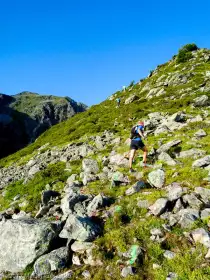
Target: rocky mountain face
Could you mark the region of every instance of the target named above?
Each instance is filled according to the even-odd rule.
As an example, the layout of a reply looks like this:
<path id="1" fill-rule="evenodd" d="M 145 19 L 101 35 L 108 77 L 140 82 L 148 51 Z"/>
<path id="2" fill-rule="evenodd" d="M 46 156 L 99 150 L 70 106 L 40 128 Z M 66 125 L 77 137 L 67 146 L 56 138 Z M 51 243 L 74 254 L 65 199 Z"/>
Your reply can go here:
<path id="1" fill-rule="evenodd" d="M 0 93 L 0 147 L 1 145 L 0 158 L 1 158 L 15 152 L 29 143 L 33 142 L 40 135 L 50 127 L 71 117 L 76 113 L 85 111 L 87 107 L 84 104 L 78 103 L 69 98 L 63 98 L 52 96 L 43 96 L 29 92 L 23 92 L 13 96 L 8 96 Z"/>
<path id="2" fill-rule="evenodd" d="M 114 94 L 102 103 L 51 128 L 38 138 L 35 142 L 24 149 L 0 161 L 0 249 L 0 271 L 5 279 L 16 279 L 17 275 L 23 279 L 92 279 L 96 280 L 127 279 L 171 280 L 180 279 L 207 280 L 210 276 L 210 144 L 210 51 L 206 49 L 194 49 L 188 46 L 169 62 L 159 66 L 145 79 Z M 131 127 L 140 119 L 145 121 L 145 143 L 148 149 L 148 164 L 145 168 L 141 163 L 141 150 L 133 163 L 134 172 L 129 174 L 127 154 L 130 141 L 129 136 Z M 119 107 L 116 102 L 116 97 L 122 99 Z"/>

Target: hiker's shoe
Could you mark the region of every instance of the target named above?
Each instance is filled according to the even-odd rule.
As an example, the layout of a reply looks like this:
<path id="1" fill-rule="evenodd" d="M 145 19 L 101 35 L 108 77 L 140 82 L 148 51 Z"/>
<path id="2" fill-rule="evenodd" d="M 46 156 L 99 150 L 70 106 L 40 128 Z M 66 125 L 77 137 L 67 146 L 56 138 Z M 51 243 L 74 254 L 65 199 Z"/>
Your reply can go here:
<path id="1" fill-rule="evenodd" d="M 142 167 L 151 167 L 153 166 L 146 163 L 142 162 L 141 166 L 142 164 Z"/>
<path id="2" fill-rule="evenodd" d="M 135 170 L 131 168 L 129 171 L 131 173 L 137 172 Z"/>

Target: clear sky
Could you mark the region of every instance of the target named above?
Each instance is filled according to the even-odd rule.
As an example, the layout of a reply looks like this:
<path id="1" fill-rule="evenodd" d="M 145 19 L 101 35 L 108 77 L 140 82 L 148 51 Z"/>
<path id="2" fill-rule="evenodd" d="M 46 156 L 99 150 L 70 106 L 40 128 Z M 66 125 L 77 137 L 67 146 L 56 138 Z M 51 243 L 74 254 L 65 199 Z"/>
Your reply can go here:
<path id="1" fill-rule="evenodd" d="M 67 96 L 90 105 L 101 102 L 124 85 L 128 85 L 133 80 L 137 81 L 145 76 L 159 64 L 164 63 L 174 55 L 183 44 L 195 42 L 199 47 L 210 48 L 210 0 L 204 0 L 158 0 L 58 0 L 0 0 L 0 92 L 7 94 L 14 94 L 26 90 L 43 94 L 49 94 Z"/>

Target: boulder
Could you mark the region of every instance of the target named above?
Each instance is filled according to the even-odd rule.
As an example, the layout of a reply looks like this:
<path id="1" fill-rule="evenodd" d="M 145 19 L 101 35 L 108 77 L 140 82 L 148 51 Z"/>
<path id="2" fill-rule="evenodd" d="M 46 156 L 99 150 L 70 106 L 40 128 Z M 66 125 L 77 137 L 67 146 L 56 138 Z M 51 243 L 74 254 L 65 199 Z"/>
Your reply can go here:
<path id="1" fill-rule="evenodd" d="M 130 96 L 125 100 L 125 105 L 129 104 L 135 101 L 136 100 L 138 100 L 140 98 L 136 95 L 134 94 Z"/>
<path id="2" fill-rule="evenodd" d="M 91 242 L 86 242 L 76 241 L 71 245 L 71 249 L 73 252 L 80 253 L 85 253 L 85 251 L 94 247 L 94 244 Z"/>
<path id="3" fill-rule="evenodd" d="M 210 189 L 205 188 L 201 187 L 196 187 L 195 189 L 195 193 L 199 194 L 204 202 L 206 203 L 207 201 L 207 204 L 209 200 L 210 202 Z"/>
<path id="4" fill-rule="evenodd" d="M 188 209 L 183 209 L 179 211 L 176 215 L 176 216 L 178 220 L 179 225 L 183 228 L 188 228 L 192 227 L 192 226 L 196 220 L 200 218 L 199 213 L 200 212 L 196 209 L 186 208 Z"/>
<path id="5" fill-rule="evenodd" d="M 156 188 L 162 188 L 165 182 L 165 173 L 162 169 L 158 169 L 154 171 L 153 171 L 148 174 L 148 180 L 150 184 Z"/>
<path id="6" fill-rule="evenodd" d="M 167 250 L 166 250 L 163 255 L 164 255 L 165 258 L 169 259 L 173 259 L 176 255 L 177 254 L 171 251 Z"/>
<path id="7" fill-rule="evenodd" d="M 208 106 L 209 102 L 209 97 L 207 95 L 203 95 L 201 96 L 200 96 L 194 99 L 194 106 L 197 107 Z"/>
<path id="8" fill-rule="evenodd" d="M 159 126 L 155 129 L 154 134 L 156 136 L 160 134 L 165 133 L 170 131 L 168 127 L 165 125 L 161 125 Z"/>
<path id="9" fill-rule="evenodd" d="M 129 276 L 130 275 L 134 275 L 134 271 L 132 267 L 130 266 L 126 266 L 128 267 L 124 267 L 121 272 L 121 276 L 125 278 Z"/>
<path id="10" fill-rule="evenodd" d="M 210 208 L 206 208 L 202 210 L 201 213 L 201 218 L 202 220 L 206 219 L 210 217 Z"/>
<path id="11" fill-rule="evenodd" d="M 205 155 L 206 153 L 205 151 L 200 149 L 192 148 L 192 149 L 180 152 L 177 156 L 177 158 L 186 158 L 190 157 L 194 159 L 196 159 L 200 157 Z"/>
<path id="12" fill-rule="evenodd" d="M 159 154 L 163 152 L 167 152 L 170 148 L 178 145 L 183 141 L 180 140 L 173 140 L 161 146 L 157 151 L 158 154 L 159 152 Z"/>
<path id="13" fill-rule="evenodd" d="M 60 271 L 66 267 L 67 267 L 68 262 L 69 258 L 69 253 L 67 247 L 61 247 L 61 248 L 54 250 L 51 252 L 45 255 L 44 255 L 37 259 L 34 265 L 34 270 L 32 275 L 36 277 L 41 277 L 45 275 L 49 275 L 52 273 L 50 272 Z"/>
<path id="14" fill-rule="evenodd" d="M 145 184 L 144 181 L 138 181 L 138 182 L 133 185 L 133 186 L 126 190 L 126 195 L 131 195 L 138 192 L 142 189 L 145 188 Z"/>
<path id="15" fill-rule="evenodd" d="M 205 131 L 202 129 L 198 130 L 194 135 L 194 136 L 199 138 L 204 137 L 207 135 Z"/>
<path id="16" fill-rule="evenodd" d="M 82 163 L 82 167 L 85 173 L 97 174 L 99 171 L 99 167 L 97 161 L 92 159 L 83 159 Z"/>
<path id="17" fill-rule="evenodd" d="M 93 222 L 91 218 L 87 217 L 82 217 L 76 216 L 69 214 L 68 218 L 64 227 L 59 236 L 62 238 L 73 239 L 79 241 L 92 241 L 98 236 L 101 231 L 101 229 L 99 225 Z"/>
<path id="18" fill-rule="evenodd" d="M 156 216 L 160 215 L 165 212 L 166 208 L 167 208 L 168 200 L 169 199 L 163 198 L 159 198 L 154 204 L 149 207 L 149 209 L 152 213 L 152 214 Z"/>
<path id="19" fill-rule="evenodd" d="M 205 229 L 201 228 L 198 228 L 194 230 L 191 233 L 191 235 L 194 241 L 197 243 L 197 242 L 202 244 L 206 247 L 210 248 L 210 236 L 209 231 L 208 233 Z"/>
<path id="20" fill-rule="evenodd" d="M 66 280 L 70 279 L 73 275 L 73 271 L 71 270 L 69 270 L 64 273 L 58 275 L 52 278 L 52 280 Z"/>
<path id="21" fill-rule="evenodd" d="M 178 199 L 184 194 L 184 190 L 183 189 L 180 185 L 179 183 L 172 183 L 171 185 L 167 186 L 167 190 L 168 192 L 167 196 L 169 200 L 169 201 L 173 201 Z"/>
<path id="22" fill-rule="evenodd" d="M 52 224 L 48 222 L 34 219 L 23 219 L 19 220 L 8 220 L 0 222 L 0 271 L 7 271 L 15 273 L 23 271 L 28 265 L 33 263 L 37 258 L 47 252 L 53 239 L 59 234 L 60 228 L 56 224 Z"/>
<path id="23" fill-rule="evenodd" d="M 43 191 L 42 194 L 41 200 L 43 204 L 43 205 L 47 205 L 48 203 L 51 199 L 52 198 L 59 197 L 60 195 L 60 193 L 56 191 L 52 190 L 45 190 L 47 191 Z"/>
<path id="24" fill-rule="evenodd" d="M 104 199 L 105 200 L 103 196 L 100 194 L 98 194 L 98 195 L 94 197 L 92 201 L 88 204 L 87 208 L 87 212 L 88 216 L 90 216 L 97 210 L 102 207 L 103 207 L 104 203 Z"/>
<path id="25" fill-rule="evenodd" d="M 197 160 L 193 162 L 192 167 L 205 167 L 209 165 L 210 163 L 210 155 L 208 155 L 203 158 Z"/>
<path id="26" fill-rule="evenodd" d="M 170 157 L 170 155 L 165 152 L 163 152 L 158 156 L 158 160 L 160 160 L 167 164 L 167 165 L 171 166 L 175 166 L 177 164 L 175 160 L 174 159 Z"/>
<path id="27" fill-rule="evenodd" d="M 110 160 L 110 164 L 112 165 L 121 166 L 128 167 L 128 161 L 129 163 L 128 159 L 125 158 L 124 155 L 116 154 L 115 155 L 111 155 L 109 159 Z"/>
<path id="28" fill-rule="evenodd" d="M 182 197 L 184 203 L 188 205 L 192 208 L 200 209 L 202 207 L 203 203 L 204 202 L 202 202 L 198 199 L 194 193 L 190 193 L 192 194 L 187 194 Z"/>

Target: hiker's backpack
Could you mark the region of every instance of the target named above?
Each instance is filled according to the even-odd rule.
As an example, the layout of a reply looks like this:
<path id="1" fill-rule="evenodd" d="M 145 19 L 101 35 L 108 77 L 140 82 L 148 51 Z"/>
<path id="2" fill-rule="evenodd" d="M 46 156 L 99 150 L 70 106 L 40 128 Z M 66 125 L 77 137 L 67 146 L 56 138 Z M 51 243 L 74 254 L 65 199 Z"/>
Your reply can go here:
<path id="1" fill-rule="evenodd" d="M 133 139 L 137 137 L 138 136 L 138 132 L 137 134 L 136 129 L 137 125 L 136 125 L 132 127 L 130 134 L 130 139 Z"/>

